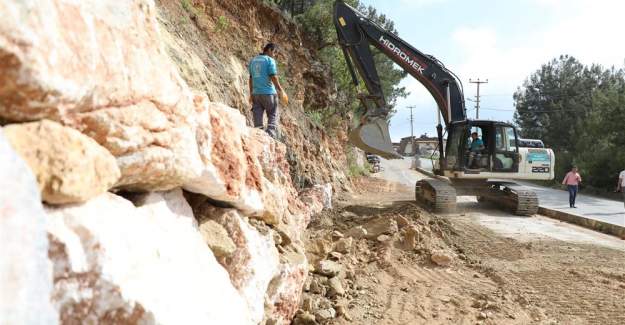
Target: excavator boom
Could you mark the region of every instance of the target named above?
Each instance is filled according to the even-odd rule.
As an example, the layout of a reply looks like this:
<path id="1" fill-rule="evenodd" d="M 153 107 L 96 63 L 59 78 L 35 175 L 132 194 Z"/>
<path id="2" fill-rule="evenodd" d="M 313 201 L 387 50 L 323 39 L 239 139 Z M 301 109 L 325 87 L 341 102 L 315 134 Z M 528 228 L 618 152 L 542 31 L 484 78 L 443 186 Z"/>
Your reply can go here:
<path id="1" fill-rule="evenodd" d="M 374 153 L 386 158 L 396 158 L 400 156 L 393 149 L 388 128 L 388 114 L 390 110 L 383 94 L 381 83 L 374 61 L 371 46 L 375 47 L 424 85 L 436 101 L 445 124 L 466 119 L 466 115 L 461 85 L 457 78 L 438 61 L 434 57 L 420 52 L 392 33 L 385 30 L 350 6 L 341 1 L 336 1 L 334 8 L 334 22 L 337 32 L 338 40 L 341 46 L 354 83 L 358 85 L 357 71 L 364 83 L 368 93 L 358 96 L 364 109 L 364 113 L 359 125 L 350 134 L 350 141 L 358 147 L 368 152 Z M 442 158 L 442 129 L 439 122 L 439 145 Z"/>

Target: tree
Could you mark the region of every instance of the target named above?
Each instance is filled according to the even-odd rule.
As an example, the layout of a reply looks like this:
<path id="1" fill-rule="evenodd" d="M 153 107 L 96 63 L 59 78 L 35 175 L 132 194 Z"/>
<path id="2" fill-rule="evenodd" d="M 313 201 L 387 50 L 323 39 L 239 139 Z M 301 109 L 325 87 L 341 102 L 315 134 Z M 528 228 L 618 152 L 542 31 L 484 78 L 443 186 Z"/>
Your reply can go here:
<path id="1" fill-rule="evenodd" d="M 522 136 L 541 139 L 556 152 L 556 176 L 559 180 L 572 164 L 577 164 L 585 175 L 586 183 L 599 188 L 608 189 L 613 185 L 616 172 L 625 168 L 625 130 L 622 126 L 625 119 L 625 76 L 623 70 L 605 69 L 598 65 L 585 66 L 573 57 L 564 55 L 545 64 L 528 78 L 513 96 L 516 109 L 514 120 L 520 127 Z"/>
<path id="2" fill-rule="evenodd" d="M 333 0 L 318 0 L 301 15 L 296 17 L 297 21 L 301 24 L 307 34 L 311 36 L 316 43 L 322 61 L 329 67 L 336 84 L 339 95 L 339 105 L 334 109 L 339 113 L 344 114 L 357 111 L 360 105 L 356 94 L 366 91 L 361 83 L 358 88 L 354 86 L 341 49 L 337 41 L 336 32 L 333 21 Z M 377 49 L 373 48 L 374 57 L 381 81 L 383 91 L 388 104 L 393 108 L 397 99 L 408 95 L 404 87 L 399 87 L 399 83 L 407 75 L 404 71 L 397 68 L 390 59 L 381 53 Z M 384 15 L 378 14 L 377 10 L 371 6 L 365 7 L 356 0 L 345 1 L 356 8 L 370 19 L 391 32 L 396 33 L 394 23 Z M 335 112 L 327 112 L 331 115 Z"/>

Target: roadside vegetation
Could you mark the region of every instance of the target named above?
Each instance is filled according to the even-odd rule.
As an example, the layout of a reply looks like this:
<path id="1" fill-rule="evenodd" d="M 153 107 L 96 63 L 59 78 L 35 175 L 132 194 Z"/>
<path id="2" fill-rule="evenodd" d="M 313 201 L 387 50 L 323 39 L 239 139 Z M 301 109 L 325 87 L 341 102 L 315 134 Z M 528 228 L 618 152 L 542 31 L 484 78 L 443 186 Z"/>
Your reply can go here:
<path id="1" fill-rule="evenodd" d="M 272 2 L 295 20 L 313 43 L 318 51 L 317 55 L 330 72 L 335 83 L 338 96 L 336 104 L 331 107 L 306 107 L 307 110 L 312 112 L 318 122 L 323 125 L 334 116 L 345 118 L 352 115 L 357 122 L 360 113 L 362 113 L 357 94 L 366 91 L 362 82 L 356 87 L 353 83 L 345 61 L 343 53 L 337 41 L 336 31 L 333 22 L 333 8 L 334 0 L 273 0 Z M 380 75 L 383 90 L 388 104 L 393 108 L 397 99 L 408 95 L 404 87 L 399 86 L 400 81 L 406 76 L 405 72 L 395 66 L 392 61 L 374 48 L 376 66 Z M 348 0 L 346 2 L 389 31 L 396 33 L 393 21 L 370 6 L 366 7 L 357 0 Z"/>
<path id="2" fill-rule="evenodd" d="M 614 190 L 619 172 L 625 168 L 625 73 L 624 69 L 606 68 L 599 65 L 584 65 L 572 56 L 563 55 L 544 64 L 526 80 L 514 95 L 516 111 L 514 117 L 515 121 L 521 129 L 522 136 L 526 138 L 540 139 L 556 153 L 556 181 L 560 181 L 571 166 L 575 165 L 579 167 L 585 184 L 605 194 Z"/>

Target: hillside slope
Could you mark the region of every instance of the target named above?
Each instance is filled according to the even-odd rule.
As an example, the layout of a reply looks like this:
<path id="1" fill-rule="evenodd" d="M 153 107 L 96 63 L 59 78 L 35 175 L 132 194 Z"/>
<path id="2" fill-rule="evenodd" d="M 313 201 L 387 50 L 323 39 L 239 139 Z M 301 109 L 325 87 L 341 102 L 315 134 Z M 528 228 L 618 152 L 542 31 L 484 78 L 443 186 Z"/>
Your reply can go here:
<path id="1" fill-rule="evenodd" d="M 237 109 L 246 116 L 249 125 L 251 125 L 251 111 L 248 103 L 247 66 L 250 59 L 259 52 L 267 42 L 277 43 L 279 47 L 277 58 L 280 79 L 290 98 L 289 107 L 281 107 L 280 124 L 282 135 L 280 139 L 285 143 L 293 180 L 298 188 L 329 182 L 344 184 L 346 165 L 346 131 L 347 121 L 335 129 L 313 123 L 305 113 L 305 108 L 319 110 L 334 104 L 333 100 L 336 96 L 331 78 L 326 69 L 315 56 L 314 47 L 306 42 L 297 25 L 284 17 L 278 10 L 267 5 L 262 1 L 158 0 L 159 19 L 169 55 L 177 65 L 181 75 L 191 88 L 206 94 L 211 101 L 222 102 Z"/>

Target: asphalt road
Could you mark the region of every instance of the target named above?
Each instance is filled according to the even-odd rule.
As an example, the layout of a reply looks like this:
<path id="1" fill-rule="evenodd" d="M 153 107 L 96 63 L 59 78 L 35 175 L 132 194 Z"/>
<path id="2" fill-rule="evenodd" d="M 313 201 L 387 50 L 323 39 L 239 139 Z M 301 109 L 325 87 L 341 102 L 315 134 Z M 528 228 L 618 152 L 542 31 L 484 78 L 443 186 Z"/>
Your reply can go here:
<path id="1" fill-rule="evenodd" d="M 592 244 L 621 250 L 625 250 L 625 244 L 617 238 L 575 225 L 570 224 L 546 217 L 538 215 L 531 218 L 517 216 L 488 204 L 478 203 L 475 197 L 463 196 L 458 198 L 457 214 L 449 217 L 467 217 L 479 224 L 503 236 L 522 240 L 552 239 L 580 243 Z M 412 188 L 417 181 L 427 176 L 411 169 L 411 159 L 389 160 L 381 159 L 382 171 L 373 176 L 405 185 Z M 623 222 L 624 214 L 618 219 L 618 213 L 622 213 L 620 202 L 586 196 L 582 194 L 579 200 L 580 209 L 574 209 L 581 212 L 587 211 L 606 220 L 613 222 Z M 541 205 L 545 202 L 552 202 L 556 208 L 562 207 L 568 210 L 568 192 L 536 186 L 529 184 L 546 197 L 540 197 Z M 426 161 L 422 161 L 422 169 L 432 165 Z M 614 215 L 601 215 L 602 211 L 606 211 Z M 591 204 L 598 206 L 594 210 Z M 580 206 L 588 204 L 584 209 Z"/>

